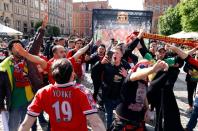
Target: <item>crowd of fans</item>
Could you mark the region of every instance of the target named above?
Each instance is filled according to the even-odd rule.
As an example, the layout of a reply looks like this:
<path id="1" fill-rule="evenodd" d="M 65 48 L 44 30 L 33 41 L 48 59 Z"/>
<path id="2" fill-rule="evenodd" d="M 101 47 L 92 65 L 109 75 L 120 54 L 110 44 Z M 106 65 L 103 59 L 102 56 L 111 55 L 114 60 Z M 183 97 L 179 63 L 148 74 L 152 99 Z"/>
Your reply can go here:
<path id="1" fill-rule="evenodd" d="M 60 131 L 64 130 L 77 131 L 83 131 L 87 130 L 87 120 L 89 125 L 95 131 L 101 131 L 105 130 L 114 131 L 146 131 L 145 123 L 149 123 L 153 116 L 152 115 L 154 111 L 156 112 L 155 131 L 192 131 L 196 126 L 198 114 L 198 96 L 196 96 L 193 105 L 193 95 L 196 90 L 198 78 L 198 46 L 186 53 L 172 44 L 160 44 L 156 41 L 151 41 L 147 49 L 142 36 L 144 32 L 141 30 L 138 35 L 133 37 L 126 43 L 120 43 L 116 40 L 112 38 L 108 45 L 104 45 L 100 40 L 95 41 L 78 38 L 70 39 L 50 37 L 47 41 L 43 39 L 47 20 L 44 20 L 42 26 L 38 30 L 33 40 L 27 44 L 19 40 L 12 40 L 8 43 L 5 39 L 0 41 L 0 57 L 1 61 L 0 66 L 0 111 L 7 110 L 9 114 L 8 125 L 10 131 L 28 131 L 31 127 L 32 131 L 37 131 L 36 119 L 38 118 L 39 122 L 42 127 L 47 127 L 47 130 Z M 187 86 L 189 107 L 186 111 L 191 114 L 190 120 L 185 128 L 183 128 L 180 119 L 180 113 L 173 90 L 174 85 L 183 66 L 186 73 L 186 80 Z M 93 83 L 93 92 L 87 87 L 81 84 L 83 82 L 85 72 L 90 70 Z M 102 121 L 98 114 L 98 105 L 104 108 L 106 115 L 106 121 Z M 134 49 L 139 50 L 142 57 L 141 59 L 133 53 Z M 42 115 L 45 111 L 49 116 L 49 121 Z"/>

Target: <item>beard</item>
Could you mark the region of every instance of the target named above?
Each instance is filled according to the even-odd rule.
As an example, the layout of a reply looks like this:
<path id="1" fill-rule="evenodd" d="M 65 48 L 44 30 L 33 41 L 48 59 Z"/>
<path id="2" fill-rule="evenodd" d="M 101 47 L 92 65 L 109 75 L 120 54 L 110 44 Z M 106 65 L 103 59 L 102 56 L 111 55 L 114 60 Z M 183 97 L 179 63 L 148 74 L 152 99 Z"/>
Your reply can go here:
<path id="1" fill-rule="evenodd" d="M 12 55 L 15 57 L 15 58 L 20 60 L 23 59 L 23 56 L 22 56 L 17 53 Z"/>

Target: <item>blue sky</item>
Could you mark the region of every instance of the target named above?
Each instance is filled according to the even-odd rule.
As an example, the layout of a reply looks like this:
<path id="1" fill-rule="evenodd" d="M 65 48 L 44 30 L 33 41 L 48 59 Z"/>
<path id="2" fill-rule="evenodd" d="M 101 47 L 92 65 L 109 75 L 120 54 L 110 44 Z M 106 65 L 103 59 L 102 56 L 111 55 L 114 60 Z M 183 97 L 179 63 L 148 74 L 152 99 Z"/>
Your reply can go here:
<path id="1" fill-rule="evenodd" d="M 112 7 L 112 8 L 117 9 L 122 9 L 137 10 L 143 10 L 143 0 L 109 0 L 109 2 Z M 96 0 L 73 0 L 73 2 L 80 2 L 84 1 L 82 2 L 93 1 L 98 1 Z M 101 0 L 97 0 L 99 1 Z"/>

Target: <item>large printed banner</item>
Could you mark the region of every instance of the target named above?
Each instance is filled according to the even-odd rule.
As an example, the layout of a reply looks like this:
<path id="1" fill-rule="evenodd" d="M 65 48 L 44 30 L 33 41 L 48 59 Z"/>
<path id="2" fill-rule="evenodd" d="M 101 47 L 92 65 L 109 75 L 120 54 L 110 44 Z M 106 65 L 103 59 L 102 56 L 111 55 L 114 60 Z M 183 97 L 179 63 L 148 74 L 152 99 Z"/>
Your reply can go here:
<path id="1" fill-rule="evenodd" d="M 153 13 L 150 11 L 144 11 L 124 10 L 104 9 L 95 9 L 93 10 L 92 25 L 94 41 L 101 40 L 103 44 L 108 45 L 109 45 L 111 39 L 113 38 L 119 41 L 120 42 L 126 42 L 126 37 L 136 30 L 138 30 L 141 28 L 145 29 L 146 32 L 150 32 L 152 25 L 152 17 Z"/>

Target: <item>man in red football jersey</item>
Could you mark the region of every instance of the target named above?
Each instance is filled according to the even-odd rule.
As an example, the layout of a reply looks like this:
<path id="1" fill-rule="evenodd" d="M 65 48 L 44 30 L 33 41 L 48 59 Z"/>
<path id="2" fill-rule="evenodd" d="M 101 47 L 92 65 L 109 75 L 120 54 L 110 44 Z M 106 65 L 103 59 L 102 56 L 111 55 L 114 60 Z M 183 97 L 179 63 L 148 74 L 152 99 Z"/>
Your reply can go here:
<path id="1" fill-rule="evenodd" d="M 94 131 L 105 131 L 105 127 L 101 120 L 97 114 L 97 110 L 95 102 L 92 97 L 89 91 L 84 86 L 80 84 L 76 84 L 73 82 L 75 77 L 72 65 L 67 59 L 63 58 L 56 61 L 52 66 L 52 75 L 56 83 L 53 85 L 49 85 L 39 90 L 34 98 L 34 99 L 28 108 L 27 114 L 24 120 L 19 129 L 19 131 L 25 131 L 29 130 L 39 114 L 41 112 L 44 110 L 49 116 L 51 127 L 51 131 L 78 131 L 76 130 L 83 131 L 87 131 L 87 125 L 86 120 L 87 118 L 91 126 Z"/>
<path id="2" fill-rule="evenodd" d="M 46 70 L 48 71 L 49 75 L 48 74 L 49 78 L 49 82 L 52 84 L 56 83 L 55 82 L 52 77 L 51 74 L 50 68 L 53 63 L 54 62 L 59 59 L 61 58 L 65 58 L 66 56 L 66 51 L 64 47 L 59 45 L 55 45 L 57 46 L 54 46 L 52 50 L 53 54 L 53 58 L 48 61 L 48 68 Z M 74 70 L 75 73 L 78 77 L 78 71 L 76 70 L 75 69 L 77 69 L 76 64 L 76 60 L 78 60 L 89 48 L 92 44 L 92 39 L 89 44 L 88 44 L 82 48 L 80 49 L 72 55 L 69 57 L 67 57 L 71 62 L 74 69 Z M 81 71 L 81 67 L 82 66 L 78 67 Z"/>
<path id="3" fill-rule="evenodd" d="M 57 46 L 54 46 L 52 50 L 53 52 L 53 58 L 52 58 L 47 62 L 42 62 L 41 66 L 42 65 L 43 65 L 42 67 L 47 73 L 48 71 L 48 76 L 49 82 L 50 84 L 54 84 L 55 82 L 51 74 L 51 66 L 55 61 L 59 59 L 67 57 L 66 56 L 66 51 L 64 47 L 60 45 L 55 45 Z M 70 60 L 72 64 L 75 69 L 75 63 L 76 65 L 75 61 L 88 50 L 92 43 L 92 41 L 90 41 L 90 43 L 85 46 L 77 51 L 74 55 L 68 58 L 69 62 Z M 26 53 L 28 52 L 24 50 L 19 44 L 15 44 L 17 51 L 20 55 L 27 59 L 31 61 L 32 60 L 36 62 L 34 63 L 38 63 L 42 60 L 37 58 L 39 57 L 37 57 L 33 56 L 29 54 Z M 77 74 L 75 71 L 75 70 L 73 71 Z"/>
<path id="4" fill-rule="evenodd" d="M 84 60 L 84 55 L 79 56 L 78 58 L 73 61 L 71 61 L 74 69 L 75 74 L 76 72 L 77 81 L 80 82 L 81 82 L 83 74 L 82 65 L 85 61 Z M 75 53 L 83 47 L 83 45 L 84 41 L 82 39 L 78 38 L 75 40 L 75 48 L 69 51 L 67 55 L 67 58 L 71 58 Z"/>

